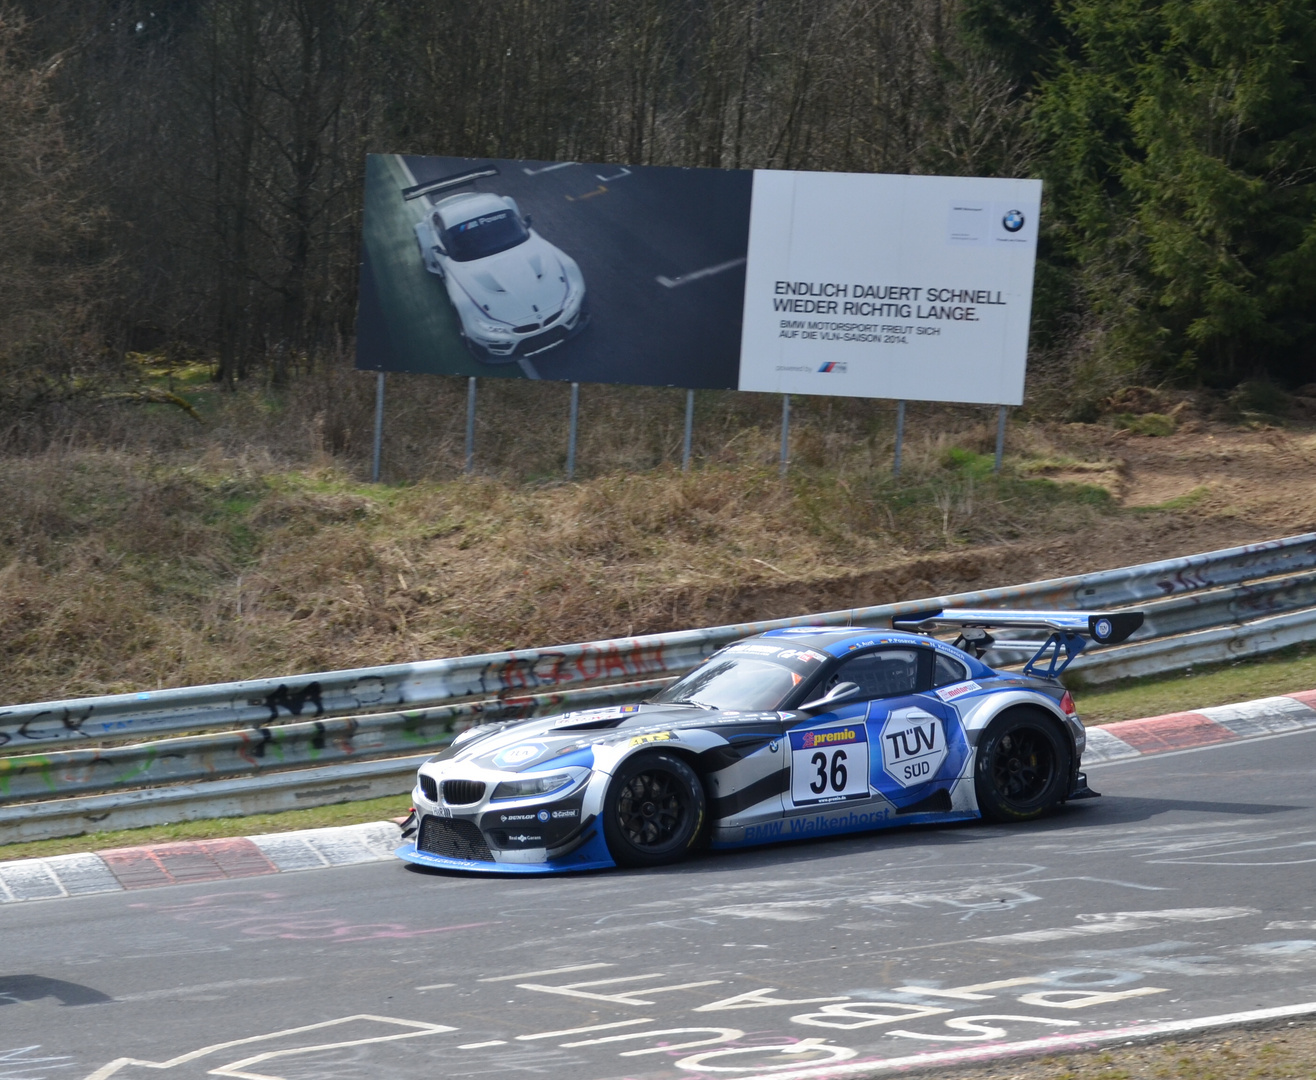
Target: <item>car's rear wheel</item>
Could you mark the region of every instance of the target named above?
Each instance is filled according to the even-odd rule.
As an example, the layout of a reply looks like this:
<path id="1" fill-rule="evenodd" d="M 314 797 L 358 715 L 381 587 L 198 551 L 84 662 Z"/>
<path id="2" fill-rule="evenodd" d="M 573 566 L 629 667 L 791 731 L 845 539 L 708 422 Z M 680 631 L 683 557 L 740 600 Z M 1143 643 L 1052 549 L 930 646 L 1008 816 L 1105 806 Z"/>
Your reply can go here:
<path id="1" fill-rule="evenodd" d="M 1071 752 L 1066 738 L 1055 720 L 1039 710 L 1017 709 L 1005 713 L 991 722 L 978 742 L 975 770 L 975 788 L 980 810 L 985 818 L 995 821 L 1021 821 L 1037 818 L 1063 799 L 1071 770 Z"/>
<path id="2" fill-rule="evenodd" d="M 602 812 L 604 836 L 613 859 L 621 866 L 655 866 L 676 861 L 685 856 L 698 842 L 704 819 L 706 801 L 701 783 L 691 767 L 677 755 L 660 751 L 649 751 L 635 756 L 624 762 L 608 787 Z"/>

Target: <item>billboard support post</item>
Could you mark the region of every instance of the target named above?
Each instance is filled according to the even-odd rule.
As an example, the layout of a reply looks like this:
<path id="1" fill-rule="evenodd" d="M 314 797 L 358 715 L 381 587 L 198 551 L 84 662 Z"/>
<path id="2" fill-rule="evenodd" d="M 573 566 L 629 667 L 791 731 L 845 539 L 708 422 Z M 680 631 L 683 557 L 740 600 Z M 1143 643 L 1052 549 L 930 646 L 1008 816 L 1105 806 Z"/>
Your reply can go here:
<path id="1" fill-rule="evenodd" d="M 899 477 L 901 471 L 903 438 L 904 430 L 906 401 L 900 400 L 897 404 L 897 411 L 893 466 L 893 476 Z"/>
<path id="2" fill-rule="evenodd" d="M 375 483 L 380 481 L 383 428 L 384 422 L 385 372 L 379 370 L 377 377 L 375 420 L 371 481 Z"/>
<path id="3" fill-rule="evenodd" d="M 568 482 L 574 479 L 578 424 L 579 398 L 579 383 L 573 382 L 571 386 L 568 452 L 566 468 Z"/>
<path id="4" fill-rule="evenodd" d="M 473 471 L 476 400 L 477 388 L 476 377 L 472 376 L 468 380 L 467 407 L 465 443 L 464 473 L 470 475 Z"/>
<path id="5" fill-rule="evenodd" d="M 694 413 L 694 390 L 688 389 L 686 395 L 686 402 L 683 447 L 682 471 L 688 471 L 691 463 L 693 419 Z"/>
<path id="6" fill-rule="evenodd" d="M 787 473 L 789 456 L 790 394 L 783 394 L 782 399 L 782 418 L 780 460 L 780 475 L 784 477 Z"/>
<path id="7" fill-rule="evenodd" d="M 999 408 L 994 468 L 994 473 L 1000 474 L 1002 466 L 1006 427 L 1008 406 L 1000 404 Z"/>

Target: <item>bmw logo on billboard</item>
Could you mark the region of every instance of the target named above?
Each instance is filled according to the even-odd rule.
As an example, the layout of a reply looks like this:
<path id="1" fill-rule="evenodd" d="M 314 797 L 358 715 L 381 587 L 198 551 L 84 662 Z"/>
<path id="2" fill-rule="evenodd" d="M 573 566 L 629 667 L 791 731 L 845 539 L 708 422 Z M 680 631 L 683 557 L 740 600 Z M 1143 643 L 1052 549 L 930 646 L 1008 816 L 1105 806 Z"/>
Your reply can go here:
<path id="1" fill-rule="evenodd" d="M 1022 229 L 1025 223 L 1025 216 L 1020 210 L 1009 210 L 1004 216 L 1002 220 L 1003 227 L 1009 232 L 1016 233 Z"/>

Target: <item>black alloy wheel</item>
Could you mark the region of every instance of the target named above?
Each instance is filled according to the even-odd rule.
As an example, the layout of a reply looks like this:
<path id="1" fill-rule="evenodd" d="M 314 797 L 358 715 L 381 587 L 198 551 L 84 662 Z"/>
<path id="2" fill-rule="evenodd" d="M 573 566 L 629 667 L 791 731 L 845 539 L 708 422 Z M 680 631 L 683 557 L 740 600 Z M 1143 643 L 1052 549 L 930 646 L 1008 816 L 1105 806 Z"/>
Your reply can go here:
<path id="1" fill-rule="evenodd" d="M 615 861 L 622 866 L 654 866 L 676 861 L 685 856 L 699 841 L 705 814 L 705 797 L 701 783 L 691 767 L 677 755 L 660 751 L 649 751 L 635 756 L 624 763 L 609 785 L 602 814 L 605 840 Z"/>
<path id="2" fill-rule="evenodd" d="M 975 788 L 980 809 L 985 818 L 995 821 L 1021 821 L 1037 818 L 1063 799 L 1071 770 L 1071 753 L 1066 735 L 1059 729 L 1058 722 L 1039 710 L 1019 709 L 1009 711 L 991 722 L 979 740 L 975 770 Z"/>

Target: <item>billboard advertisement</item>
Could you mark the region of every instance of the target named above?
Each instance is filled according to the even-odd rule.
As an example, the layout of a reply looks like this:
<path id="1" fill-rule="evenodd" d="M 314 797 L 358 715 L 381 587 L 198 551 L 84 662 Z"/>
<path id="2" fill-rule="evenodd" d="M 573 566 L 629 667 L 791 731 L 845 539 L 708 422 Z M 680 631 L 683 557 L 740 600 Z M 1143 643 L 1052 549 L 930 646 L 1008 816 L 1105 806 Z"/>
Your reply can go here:
<path id="1" fill-rule="evenodd" d="M 372 154 L 368 160 L 356 366 L 371 370 L 1008 404 L 1022 401 L 1041 181 L 1027 180 L 649 167 Z"/>

